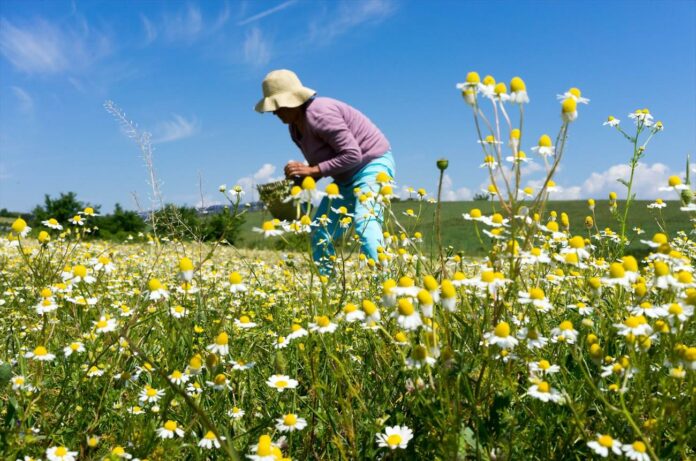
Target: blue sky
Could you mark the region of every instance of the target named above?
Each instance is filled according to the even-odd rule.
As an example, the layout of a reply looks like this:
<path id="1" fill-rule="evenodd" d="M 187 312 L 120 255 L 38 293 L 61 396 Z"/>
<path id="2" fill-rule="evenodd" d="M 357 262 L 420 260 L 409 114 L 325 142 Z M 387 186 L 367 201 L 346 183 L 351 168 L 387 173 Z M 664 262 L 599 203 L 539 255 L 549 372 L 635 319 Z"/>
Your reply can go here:
<path id="1" fill-rule="evenodd" d="M 683 174 L 686 154 L 696 154 L 696 1 L 576 2 L 493 2 L 378 0 L 320 1 L 310 0 L 162 2 L 3 0 L 0 4 L 0 207 L 25 212 L 43 200 L 43 195 L 71 191 L 109 212 L 116 202 L 135 210 L 134 195 L 144 207 L 149 199 L 146 171 L 136 145 L 124 136 L 102 104 L 111 99 L 155 139 L 155 166 L 166 202 L 195 205 L 201 201 L 200 180 L 205 204 L 217 202 L 217 185 L 261 183 L 279 176 L 285 161 L 302 158 L 281 123 L 271 115 L 258 115 L 252 108 L 261 95 L 261 81 L 268 71 L 282 67 L 296 70 L 304 84 L 324 95 L 344 100 L 369 116 L 390 139 L 397 162 L 397 184 L 435 190 L 437 157 L 450 158 L 445 199 L 467 199 L 486 182 L 470 112 L 455 87 L 471 69 L 507 82 L 516 74 L 525 79 L 531 102 L 526 108 L 524 149 L 528 151 L 542 132 L 556 133 L 560 124 L 557 95 L 576 85 L 590 101 L 571 128 L 568 147 L 556 182 L 563 187 L 560 198 L 604 198 L 609 190 L 623 191 L 615 179 L 625 176 L 631 146 L 602 123 L 611 113 L 628 125 L 627 113 L 646 106 L 666 127 L 652 142 L 637 177 L 638 196 L 672 198 L 657 190 L 670 174 Z M 540 173 L 530 172 L 529 180 L 539 179 Z"/>

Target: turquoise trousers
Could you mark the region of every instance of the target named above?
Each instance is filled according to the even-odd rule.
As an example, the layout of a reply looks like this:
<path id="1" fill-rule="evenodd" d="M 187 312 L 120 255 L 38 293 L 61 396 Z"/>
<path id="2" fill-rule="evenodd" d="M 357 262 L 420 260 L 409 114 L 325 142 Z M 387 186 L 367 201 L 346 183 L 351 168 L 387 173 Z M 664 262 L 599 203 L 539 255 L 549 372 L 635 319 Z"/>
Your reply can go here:
<path id="1" fill-rule="evenodd" d="M 315 229 L 312 236 L 313 257 L 323 275 L 330 273 L 333 265 L 329 257 L 335 253 L 333 242 L 339 240 L 347 229 L 341 226 L 340 220 L 345 217 L 335 211 L 341 207 L 345 207 L 349 213 L 353 215 L 354 230 L 360 241 L 362 254 L 377 261 L 377 248 L 384 245 L 382 226 L 383 220 L 383 205 L 373 199 L 367 200 L 364 204 L 359 201 L 358 196 L 371 190 L 376 198 L 381 186 L 376 182 L 376 175 L 380 172 L 385 172 L 393 179 L 395 174 L 395 165 L 393 155 L 389 151 L 382 156 L 370 162 L 355 174 L 347 184 L 339 184 L 339 191 L 343 198 L 329 199 L 324 196 L 316 212 L 315 219 L 325 215 L 329 218 L 330 222 Z"/>

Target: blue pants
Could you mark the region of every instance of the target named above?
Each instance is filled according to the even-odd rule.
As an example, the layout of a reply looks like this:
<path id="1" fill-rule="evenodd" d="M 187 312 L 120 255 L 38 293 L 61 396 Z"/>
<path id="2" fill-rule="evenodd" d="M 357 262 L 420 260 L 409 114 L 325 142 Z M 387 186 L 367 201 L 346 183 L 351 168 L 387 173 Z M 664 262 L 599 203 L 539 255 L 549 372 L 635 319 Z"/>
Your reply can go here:
<path id="1" fill-rule="evenodd" d="M 359 236 L 362 252 L 368 257 L 377 261 L 377 248 L 384 245 L 382 226 L 383 220 L 383 206 L 375 200 L 380 189 L 380 185 L 376 181 L 376 175 L 380 172 L 386 172 L 390 177 L 394 177 L 395 167 L 394 160 L 390 151 L 370 162 L 355 174 L 347 184 L 339 184 L 339 189 L 343 199 L 333 199 L 323 198 L 316 212 L 315 220 L 325 214 L 331 222 L 317 228 L 312 234 L 313 257 L 320 269 L 321 273 L 326 274 L 331 271 L 332 263 L 329 258 L 335 253 L 333 242 L 341 238 L 345 230 L 340 224 L 340 220 L 345 217 L 330 209 L 337 209 L 343 206 L 353 217 L 355 234 Z M 368 191 L 373 191 L 374 198 L 361 203 L 358 197 Z"/>

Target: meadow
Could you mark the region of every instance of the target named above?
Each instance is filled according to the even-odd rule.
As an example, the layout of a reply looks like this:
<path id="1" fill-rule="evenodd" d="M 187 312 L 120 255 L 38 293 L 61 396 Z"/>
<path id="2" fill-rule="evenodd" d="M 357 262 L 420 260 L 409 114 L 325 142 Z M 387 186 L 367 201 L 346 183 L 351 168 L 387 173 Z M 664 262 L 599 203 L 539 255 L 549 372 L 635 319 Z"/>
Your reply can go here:
<path id="1" fill-rule="evenodd" d="M 88 207 L 63 223 L 49 218 L 32 231 L 23 218 L 15 218 L 0 243 L 0 328 L 3 334 L 0 356 L 0 452 L 6 460 L 107 460 L 249 459 L 258 461 L 395 459 L 482 460 L 524 460 L 625 458 L 630 460 L 691 459 L 696 455 L 696 350 L 694 261 L 696 246 L 689 233 L 694 213 L 689 178 L 671 177 L 663 187 L 669 203 L 633 201 L 633 175 L 619 184 L 624 202 L 613 192 L 607 202 L 553 202 L 554 174 L 562 158 L 568 133 L 586 101 L 576 87 L 560 95 L 560 127 L 556 136 L 540 135 L 533 156 L 545 165 L 546 178 L 536 190 L 524 186 L 523 163 L 529 160 L 520 147 L 523 107 L 528 101 L 525 82 L 516 76 L 507 85 L 471 71 L 459 88 L 478 128 L 483 170 L 496 197 L 491 202 L 428 204 L 437 194 L 414 190 L 414 201 L 395 202 L 393 178 L 377 174 L 373 188 L 357 191 L 356 199 L 370 205 L 370 216 L 384 216 L 385 241 L 375 260 L 360 254 L 350 209 L 336 211 L 346 231 L 318 267 L 311 258 L 311 228 L 327 224 L 322 217 L 311 217 L 311 201 L 338 193 L 334 184 L 321 191 L 309 177 L 286 198 L 297 205 L 297 219 L 282 222 L 260 214 L 248 214 L 246 242 L 251 246 L 294 250 L 242 249 L 219 242 L 207 243 L 173 214 L 164 222 L 152 216 L 150 228 L 123 245 L 92 238 L 95 210 Z M 609 116 L 606 126 L 626 138 L 631 171 L 648 151 L 648 142 L 664 128 L 646 109 L 637 109 L 624 124 Z M 240 209 L 239 189 L 221 189 L 234 216 Z M 441 158 L 432 166 L 441 181 L 449 163 Z M 147 159 L 149 137 L 136 136 Z M 171 227 L 187 239 L 172 238 Z"/>

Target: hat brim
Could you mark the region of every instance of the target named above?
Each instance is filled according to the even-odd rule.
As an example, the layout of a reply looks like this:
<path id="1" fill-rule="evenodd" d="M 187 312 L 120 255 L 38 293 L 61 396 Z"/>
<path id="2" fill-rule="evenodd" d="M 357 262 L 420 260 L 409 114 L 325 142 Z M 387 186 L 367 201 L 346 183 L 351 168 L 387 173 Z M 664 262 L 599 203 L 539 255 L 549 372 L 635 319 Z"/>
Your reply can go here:
<path id="1" fill-rule="evenodd" d="M 289 108 L 299 107 L 316 94 L 316 92 L 309 88 L 304 87 L 299 90 L 281 93 L 268 97 L 263 98 L 255 105 L 255 110 L 260 113 L 271 112 L 284 107 Z"/>

